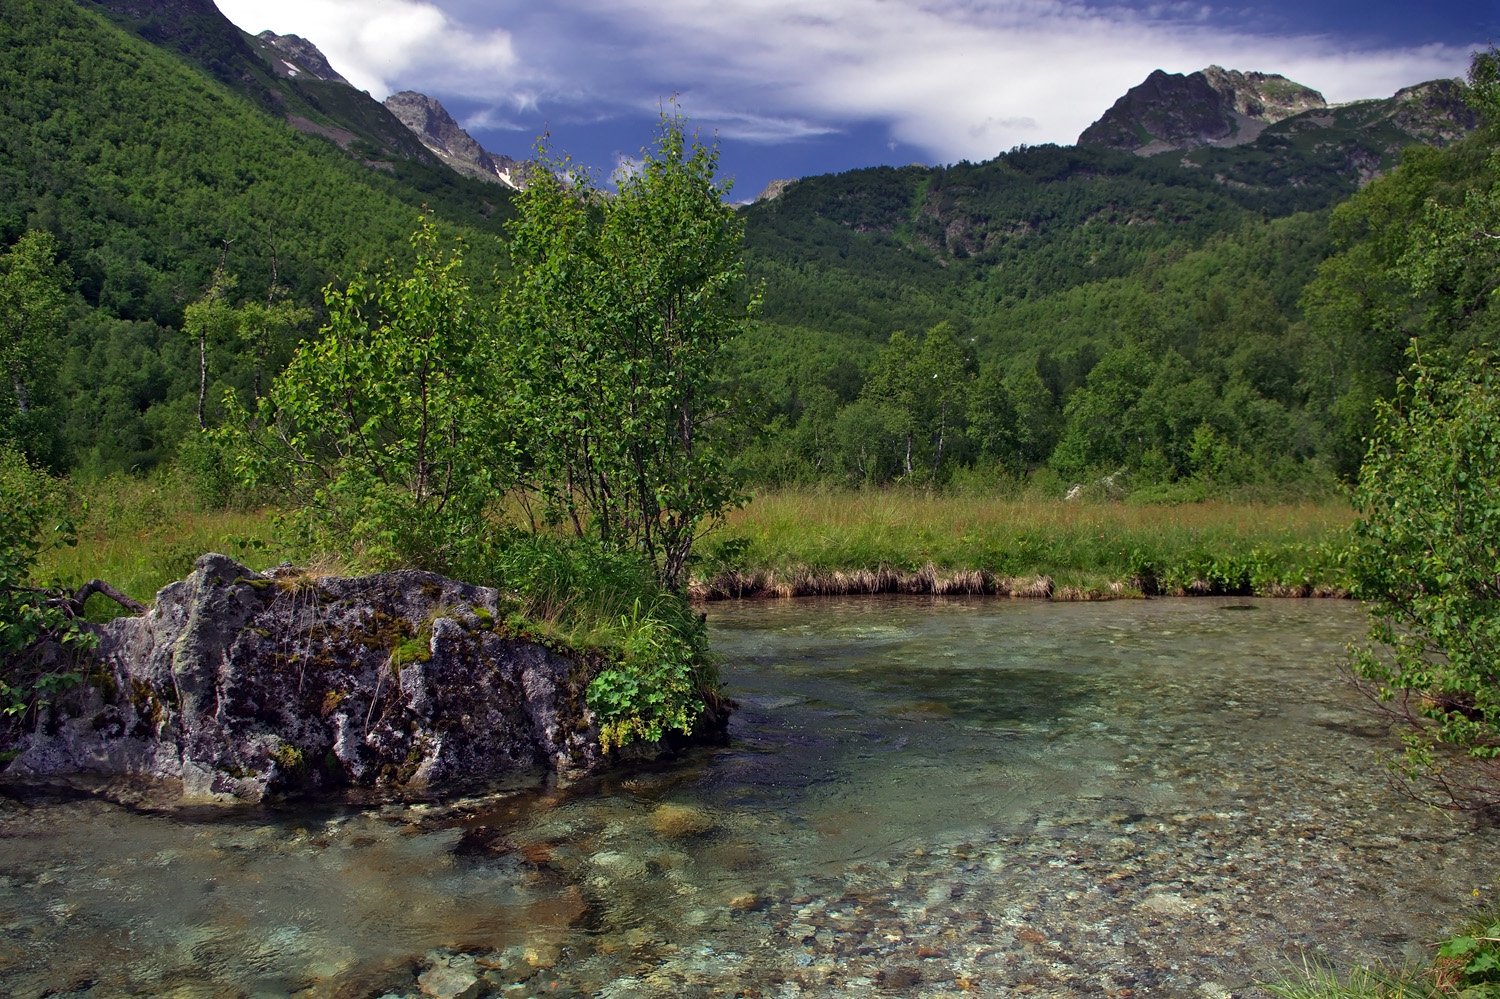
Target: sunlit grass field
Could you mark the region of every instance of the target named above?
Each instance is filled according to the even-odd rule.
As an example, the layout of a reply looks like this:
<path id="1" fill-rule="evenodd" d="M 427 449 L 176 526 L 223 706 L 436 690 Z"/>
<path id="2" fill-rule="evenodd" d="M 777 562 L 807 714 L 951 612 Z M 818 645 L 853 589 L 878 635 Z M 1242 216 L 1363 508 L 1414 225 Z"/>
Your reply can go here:
<path id="1" fill-rule="evenodd" d="M 983 570 L 999 576 L 1051 576 L 1061 585 L 1093 588 L 1153 575 L 1163 590 L 1185 588 L 1195 580 L 1244 578 L 1256 592 L 1282 588 L 1342 589 L 1337 556 L 1355 514 L 1342 498 L 1294 504 L 1200 503 L 1176 505 L 1151 505 L 1044 498 L 949 495 L 911 490 L 849 492 L 801 491 L 759 495 L 708 536 L 702 547 L 704 576 L 731 570 L 743 572 L 831 571 L 881 567 L 913 572 L 930 565 L 940 571 Z"/>
<path id="2" fill-rule="evenodd" d="M 207 552 L 219 552 L 241 559 L 259 570 L 284 560 L 300 561 L 307 555 L 280 544 L 271 510 L 227 510 L 205 506 L 178 475 L 158 475 L 147 478 L 116 476 L 94 482 L 74 482 L 76 546 L 51 546 L 40 559 L 34 574 L 39 580 L 54 580 L 73 588 L 93 578 L 103 579 L 138 600 L 149 602 L 163 585 L 186 577 L 197 558 Z"/>
<path id="3" fill-rule="evenodd" d="M 1018 496 L 951 495 L 910 489 L 858 491 L 810 490 L 761 494 L 733 513 L 700 543 L 699 581 L 734 573 L 811 580 L 830 573 L 885 569 L 900 573 L 981 571 L 999 577 L 1051 577 L 1060 591 L 1106 596 L 1154 580 L 1157 592 L 1203 592 L 1205 582 L 1216 592 L 1333 592 L 1344 586 L 1337 557 L 1354 514 L 1342 499 L 1288 504 L 1210 502 L 1178 505 L 1150 505 Z M 144 479 L 120 477 L 76 485 L 78 546 L 53 548 L 39 563 L 37 576 L 76 585 L 98 577 L 147 602 L 161 586 L 185 576 L 202 553 L 219 550 L 260 570 L 284 560 L 302 564 L 319 557 L 283 540 L 271 509 L 227 510 L 203 506 L 182 478 L 167 475 Z"/>

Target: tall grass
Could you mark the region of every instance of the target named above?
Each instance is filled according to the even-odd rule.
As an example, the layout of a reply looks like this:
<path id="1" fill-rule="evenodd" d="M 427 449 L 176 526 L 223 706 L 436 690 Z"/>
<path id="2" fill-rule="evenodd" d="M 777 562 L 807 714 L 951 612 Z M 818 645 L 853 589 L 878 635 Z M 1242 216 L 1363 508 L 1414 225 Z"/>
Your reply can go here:
<path id="1" fill-rule="evenodd" d="M 1290 504 L 1206 503 L 1160 506 L 892 489 L 860 491 L 803 490 L 761 494 L 703 541 L 696 573 L 703 584 L 735 574 L 742 579 L 781 580 L 770 592 L 825 592 L 841 573 L 849 593 L 877 587 L 897 591 L 1014 592 L 1040 596 L 1108 594 L 1131 588 L 1165 592 L 1336 593 L 1345 583 L 1336 557 L 1354 513 L 1343 500 Z M 144 479 L 124 477 L 75 482 L 79 545 L 49 551 L 39 563 L 37 576 L 77 586 L 96 576 L 147 602 L 161 586 L 185 576 L 202 553 L 219 550 L 261 570 L 284 560 L 307 564 L 321 557 L 284 539 L 270 510 L 225 509 L 203 504 L 182 474 L 170 472 Z M 575 548 L 543 538 L 514 540 L 475 581 L 501 585 L 523 594 L 527 615 L 570 637 L 593 641 L 588 632 L 630 615 L 646 588 L 642 574 L 623 563 L 604 563 Z"/>
<path id="2" fill-rule="evenodd" d="M 146 478 L 123 476 L 75 480 L 70 483 L 77 546 L 51 548 L 38 561 L 35 578 L 74 587 L 95 578 L 102 579 L 142 602 L 150 602 L 159 588 L 188 574 L 198 556 L 214 550 L 235 557 L 260 570 L 284 560 L 303 560 L 308 554 L 278 541 L 272 512 L 265 509 L 237 510 L 203 504 L 181 473 L 166 470 Z M 90 608 L 92 613 L 104 598 L 95 597 Z"/>
<path id="3" fill-rule="evenodd" d="M 1357 968 L 1343 976 L 1328 968 L 1306 963 L 1289 980 L 1264 984 L 1264 988 L 1279 999 L 1434 999 L 1444 994 L 1433 987 L 1430 981 L 1423 981 L 1421 972 L 1411 969 L 1388 971 L 1372 968 Z"/>
<path id="4" fill-rule="evenodd" d="M 1108 591 L 1110 583 L 1154 583 L 1162 592 L 1189 591 L 1197 580 L 1226 592 L 1339 590 L 1343 582 L 1336 556 L 1354 514 L 1343 500 L 1294 504 L 1233 504 L 1218 502 L 1161 506 L 1014 497 L 996 498 L 895 489 L 873 491 L 794 491 L 762 495 L 734 514 L 703 544 L 700 574 L 709 579 L 724 573 L 828 573 L 884 567 L 900 572 L 980 570 L 1001 577 L 1049 576 L 1060 586 Z"/>
<path id="5" fill-rule="evenodd" d="M 287 560 L 325 574 L 348 571 L 338 559 L 306 547 L 280 526 L 276 509 L 232 509 L 204 502 L 184 475 L 171 469 L 146 478 L 122 476 L 70 482 L 77 545 L 51 548 L 40 557 L 33 576 L 40 582 L 57 582 L 71 590 L 96 577 L 147 604 L 161 587 L 189 575 L 197 558 L 210 550 L 227 554 L 260 571 Z M 583 543 L 570 543 L 554 538 L 497 532 L 497 545 L 468 569 L 466 581 L 500 587 L 516 595 L 518 613 L 531 631 L 580 648 L 616 646 L 643 621 L 668 623 L 690 634 L 697 623 L 683 603 L 658 588 L 644 560 Z M 93 617 L 110 617 L 122 611 L 103 597 L 94 597 L 88 607 Z"/>
<path id="6" fill-rule="evenodd" d="M 1306 962 L 1283 981 L 1262 984 L 1265 989 L 1281 999 L 1442 999 L 1446 997 L 1466 997 L 1470 999 L 1493 999 L 1500 996 L 1500 911 L 1492 907 L 1473 910 L 1460 922 L 1456 933 L 1439 943 L 1429 963 L 1391 968 L 1359 966 L 1342 975 L 1327 967 Z"/>

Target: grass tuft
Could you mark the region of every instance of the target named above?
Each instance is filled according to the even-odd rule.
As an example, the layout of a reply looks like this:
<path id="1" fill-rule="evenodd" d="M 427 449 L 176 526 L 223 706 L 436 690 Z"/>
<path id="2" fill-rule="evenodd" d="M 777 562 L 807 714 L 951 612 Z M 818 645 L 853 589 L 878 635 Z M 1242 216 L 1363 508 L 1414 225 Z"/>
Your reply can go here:
<path id="1" fill-rule="evenodd" d="M 1426 999 L 1442 994 L 1422 981 L 1422 972 L 1409 969 L 1390 971 L 1371 968 L 1358 968 L 1344 976 L 1326 967 L 1305 961 L 1287 981 L 1263 984 L 1264 989 L 1281 999 Z"/>

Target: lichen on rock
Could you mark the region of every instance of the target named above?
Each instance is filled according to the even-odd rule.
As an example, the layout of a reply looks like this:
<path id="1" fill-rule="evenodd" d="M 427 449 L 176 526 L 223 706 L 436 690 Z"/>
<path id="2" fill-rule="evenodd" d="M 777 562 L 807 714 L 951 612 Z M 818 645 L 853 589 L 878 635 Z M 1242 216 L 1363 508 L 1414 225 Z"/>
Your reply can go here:
<path id="1" fill-rule="evenodd" d="M 423 572 L 402 571 L 357 578 L 318 578 L 287 568 L 259 574 L 221 554 L 200 557 L 191 576 L 162 590 L 150 612 L 102 625 L 95 682 L 62 699 L 20 742 L 7 776 L 34 777 L 80 773 L 142 776 L 180 781 L 185 801 L 257 801 L 272 796 L 353 786 L 405 791 L 462 781 L 489 781 L 552 771 L 575 775 L 603 764 L 595 718 L 585 702 L 591 666 L 584 660 L 502 632 L 501 593 Z"/>

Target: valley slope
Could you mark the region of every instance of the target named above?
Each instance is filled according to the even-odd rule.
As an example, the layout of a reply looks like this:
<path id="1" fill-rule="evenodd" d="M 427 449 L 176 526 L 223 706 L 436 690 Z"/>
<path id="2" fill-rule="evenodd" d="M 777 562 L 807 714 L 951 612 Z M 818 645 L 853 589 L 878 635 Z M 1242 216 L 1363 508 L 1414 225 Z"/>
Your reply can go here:
<path id="1" fill-rule="evenodd" d="M 1316 93 L 1275 75 L 1211 68 L 1181 78 L 1159 73 L 1125 96 L 1072 146 L 1021 147 L 981 163 L 870 169 L 794 180 L 746 209 L 748 267 L 765 296 L 760 320 L 735 346 L 725 372 L 744 395 L 742 468 L 754 483 L 942 481 L 974 475 L 1100 478 L 1124 470 L 1136 488 L 1180 489 L 1197 482 L 1307 484 L 1353 469 L 1362 423 L 1347 414 L 1394 384 L 1390 349 L 1357 351 L 1308 294 L 1321 260 L 1359 238 L 1365 224 L 1340 222 L 1334 209 L 1410 154 L 1406 185 L 1371 184 L 1365 204 L 1396 188 L 1414 212 L 1433 191 L 1460 192 L 1483 172 L 1461 83 L 1437 80 L 1380 100 L 1329 108 Z M 283 298 L 318 308 L 321 288 L 405 253 L 405 241 L 423 212 L 466 241 L 476 288 L 493 295 L 517 163 L 479 148 L 438 105 L 419 94 L 392 99 L 400 114 L 347 84 L 308 39 L 240 33 L 205 0 L 18 0 L 8 8 L 0 66 L 0 245 L 34 229 L 54 233 L 72 300 L 65 334 L 49 345 L 33 397 L 57 429 L 42 458 L 61 468 L 144 469 L 169 459 L 196 426 L 197 348 L 180 332 L 183 311 L 223 268 L 244 300 Z M 211 400 L 230 388 L 246 398 L 317 321 L 262 348 L 232 341 L 207 345 Z"/>

